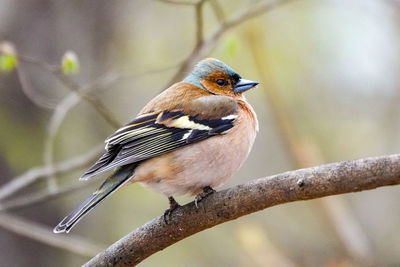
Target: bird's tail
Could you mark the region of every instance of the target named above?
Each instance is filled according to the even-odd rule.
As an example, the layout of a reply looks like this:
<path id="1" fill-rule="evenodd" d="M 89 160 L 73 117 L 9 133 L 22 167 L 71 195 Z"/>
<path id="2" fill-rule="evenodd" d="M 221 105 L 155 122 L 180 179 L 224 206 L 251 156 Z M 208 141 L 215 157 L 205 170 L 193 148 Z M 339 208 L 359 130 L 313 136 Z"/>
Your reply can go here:
<path id="1" fill-rule="evenodd" d="M 132 175 L 137 165 L 132 164 L 130 165 L 121 167 L 114 172 L 111 176 L 107 178 L 97 191 L 96 191 L 77 207 L 56 226 L 53 231 L 55 233 L 60 233 L 64 232 L 68 233 L 72 227 L 90 211 L 102 201 L 108 197 L 125 183 Z"/>

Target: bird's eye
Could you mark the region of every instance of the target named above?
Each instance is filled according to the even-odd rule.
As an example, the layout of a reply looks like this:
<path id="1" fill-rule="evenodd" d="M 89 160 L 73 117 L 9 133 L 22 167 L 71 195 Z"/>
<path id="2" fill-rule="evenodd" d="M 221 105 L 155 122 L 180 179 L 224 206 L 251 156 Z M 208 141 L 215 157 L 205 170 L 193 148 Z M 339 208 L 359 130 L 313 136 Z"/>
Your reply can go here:
<path id="1" fill-rule="evenodd" d="M 216 82 L 219 86 L 223 86 L 227 85 L 227 81 L 226 81 L 222 79 L 218 79 Z"/>

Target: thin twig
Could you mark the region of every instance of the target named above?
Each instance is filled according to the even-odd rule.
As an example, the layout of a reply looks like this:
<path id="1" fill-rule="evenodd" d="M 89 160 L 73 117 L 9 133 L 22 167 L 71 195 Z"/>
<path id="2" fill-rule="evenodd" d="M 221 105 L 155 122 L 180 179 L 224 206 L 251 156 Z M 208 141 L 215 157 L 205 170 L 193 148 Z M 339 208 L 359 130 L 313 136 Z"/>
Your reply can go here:
<path id="1" fill-rule="evenodd" d="M 18 59 L 21 61 L 33 64 L 47 71 L 52 74 L 66 87 L 77 94 L 82 98 L 88 102 L 107 122 L 115 128 L 120 128 L 121 124 L 114 116 L 110 110 L 97 98 L 91 95 L 85 94 L 87 93 L 82 92 L 82 87 L 73 80 L 63 74 L 58 66 L 51 65 L 38 60 L 34 58 L 23 55 L 18 55 Z"/>
<path id="2" fill-rule="evenodd" d="M 100 154 L 103 150 L 103 144 L 88 153 L 66 160 L 55 165 L 53 170 L 47 166 L 35 167 L 30 169 L 26 173 L 14 178 L 11 178 L 9 182 L 0 187 L 0 200 L 7 198 L 38 180 L 49 175 L 55 175 L 69 172 L 87 165 L 94 161 Z M 174 65 L 158 69 L 147 71 L 137 74 L 127 73 L 106 75 L 83 88 L 83 92 L 89 93 L 94 90 L 102 87 L 106 88 L 115 83 L 127 79 L 131 79 L 163 72 L 176 68 L 178 66 Z M 50 121 L 49 127 L 49 131 L 52 135 L 56 134 L 62 122 L 69 111 L 78 104 L 81 99 L 78 95 L 71 93 L 57 106 Z M 53 69 L 52 65 L 45 65 L 45 68 Z M 57 195 L 57 190 L 52 193 Z"/>
<path id="3" fill-rule="evenodd" d="M 195 63 L 209 54 L 215 46 L 224 33 L 230 29 L 240 24 L 245 21 L 258 16 L 264 14 L 269 11 L 282 6 L 286 4 L 294 2 L 300 0 L 284 0 L 278 1 L 267 1 L 257 5 L 251 7 L 241 12 L 234 15 L 223 23 L 219 25 L 217 29 L 207 38 L 202 41 L 200 45 L 196 46 L 195 48 L 189 55 L 182 63 L 176 73 L 166 86 L 167 87 L 172 84 L 183 79 L 186 74 Z"/>
<path id="4" fill-rule="evenodd" d="M 43 94 L 37 93 L 32 85 L 31 81 L 29 77 L 29 76 L 24 69 L 24 68 L 20 63 L 16 69 L 17 76 L 19 80 L 22 91 L 29 100 L 30 100 L 36 105 L 43 108 L 49 109 L 54 108 L 54 100 L 49 98 L 43 97 Z"/>
<path id="5" fill-rule="evenodd" d="M 196 41 L 195 50 L 197 46 L 200 46 L 203 41 L 203 9 L 204 3 L 208 0 L 201 0 L 196 4 L 195 8 L 196 18 L 197 23 L 196 24 Z"/>
<path id="6" fill-rule="evenodd" d="M 78 94 L 72 92 L 63 99 L 56 107 L 51 118 L 48 126 L 47 137 L 45 140 L 44 155 L 44 163 L 48 168 L 52 168 L 53 164 L 54 152 L 54 141 L 60 127 L 66 116 L 72 108 L 78 104 L 82 99 Z M 157 73 L 166 71 L 176 67 L 177 66 L 169 66 L 169 67 L 152 70 L 144 72 L 138 74 L 126 73 L 115 74 L 105 75 L 91 83 L 91 84 L 81 88 L 80 91 L 83 94 L 89 95 L 93 91 L 97 90 L 100 88 L 109 88 L 113 84 L 129 78 L 138 78 L 138 77 Z M 55 193 L 57 192 L 57 186 L 55 182 L 57 180 L 52 176 L 48 176 L 52 179 L 48 179 L 48 191 Z"/>
<path id="7" fill-rule="evenodd" d="M 53 168 L 50 169 L 45 166 L 35 167 L 31 169 L 25 173 L 17 177 L 13 178 L 7 183 L 0 187 L 0 200 L 2 200 L 42 178 L 46 177 L 53 174 L 60 174 L 68 172 L 85 166 L 93 162 L 100 154 L 104 149 L 102 145 L 82 155 L 77 156 L 60 162 L 55 164 Z"/>
<path id="8" fill-rule="evenodd" d="M 49 169 L 51 173 L 51 169 L 54 168 L 54 159 L 53 155 L 55 135 L 49 134 L 48 132 L 48 136 L 45 140 L 44 145 L 43 160 L 45 167 Z M 47 190 L 50 192 L 54 192 L 57 190 L 58 186 L 56 180 L 56 178 L 54 174 L 52 174 L 47 177 Z"/>
<path id="9" fill-rule="evenodd" d="M 189 236 L 217 225 L 269 207 L 290 202 L 319 198 L 327 196 L 373 189 L 378 187 L 400 184 L 400 154 L 390 155 L 335 163 L 304 169 L 297 170 L 255 180 L 214 193 L 202 200 L 198 209 L 193 202 L 177 208 L 169 217 L 169 223 L 165 224 L 164 215 L 154 219 L 130 233 L 99 254 L 83 266 L 134 266 L 153 254 Z"/>
<path id="10" fill-rule="evenodd" d="M 89 103 L 90 103 L 95 110 L 112 126 L 117 129 L 121 126 L 121 124 L 115 117 L 109 109 L 97 98 L 92 95 L 90 95 L 81 92 L 81 89 L 79 85 L 60 72 L 56 72 L 54 75 L 68 87 L 78 94 L 81 97 Z"/>
<path id="11" fill-rule="evenodd" d="M 225 17 L 224 12 L 222 7 L 219 3 L 218 0 L 209 0 L 210 5 L 211 5 L 217 19 L 219 23 L 223 24 L 225 20 Z"/>
<path id="12" fill-rule="evenodd" d="M 93 91 L 97 91 L 101 88 L 111 88 L 111 85 L 126 79 L 132 79 L 137 78 L 148 75 L 151 75 L 167 71 L 176 68 L 176 65 L 148 71 L 136 74 L 129 73 L 111 74 L 105 75 L 86 86 L 81 89 L 81 93 L 89 94 Z M 69 111 L 80 102 L 82 98 L 80 98 L 76 93 L 71 93 L 60 102 L 57 106 L 51 118 L 49 123 L 48 130 L 49 136 L 54 136 L 57 134 L 58 130 Z"/>
<path id="13" fill-rule="evenodd" d="M 37 192 L 30 194 L 26 194 L 20 197 L 3 202 L 0 203 L 0 213 L 4 211 L 18 210 L 19 209 L 25 208 L 45 202 L 49 200 L 57 198 L 63 195 L 71 193 L 75 191 L 82 190 L 88 187 L 97 182 L 97 179 L 92 179 L 84 182 L 80 181 L 75 182 L 71 185 L 64 187 L 57 187 L 57 189 L 53 191 L 45 190 L 41 192 Z"/>
<path id="14" fill-rule="evenodd" d="M 0 227 L 5 229 L 18 235 L 26 237 L 48 245 L 72 252 L 72 253 L 86 257 L 92 257 L 102 250 L 106 246 L 93 243 L 93 242 L 74 235 L 67 236 L 63 235 L 56 235 L 52 234 L 52 229 L 32 221 L 13 215 L 5 213 L 1 213 L 0 216 Z"/>

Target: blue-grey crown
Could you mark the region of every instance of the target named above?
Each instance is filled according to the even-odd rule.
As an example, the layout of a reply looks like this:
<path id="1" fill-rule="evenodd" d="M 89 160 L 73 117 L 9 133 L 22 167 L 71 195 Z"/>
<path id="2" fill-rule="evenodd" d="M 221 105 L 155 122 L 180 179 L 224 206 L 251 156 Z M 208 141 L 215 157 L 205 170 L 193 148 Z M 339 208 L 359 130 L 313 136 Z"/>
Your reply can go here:
<path id="1" fill-rule="evenodd" d="M 187 82 L 195 85 L 203 89 L 205 89 L 201 83 L 200 80 L 206 78 L 212 73 L 218 72 L 225 73 L 232 77 L 234 76 L 238 76 L 238 74 L 231 68 L 221 61 L 213 58 L 208 58 L 201 61 L 197 64 L 196 65 L 191 72 L 183 81 L 183 82 Z"/>

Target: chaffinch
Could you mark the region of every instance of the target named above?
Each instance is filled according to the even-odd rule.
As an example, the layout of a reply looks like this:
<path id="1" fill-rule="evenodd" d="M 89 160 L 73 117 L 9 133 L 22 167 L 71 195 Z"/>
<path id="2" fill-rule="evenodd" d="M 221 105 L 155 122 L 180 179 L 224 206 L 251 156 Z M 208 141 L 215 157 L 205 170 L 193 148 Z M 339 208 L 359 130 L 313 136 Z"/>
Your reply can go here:
<path id="1" fill-rule="evenodd" d="M 98 189 L 57 225 L 54 229 L 54 233 L 67 232 L 85 215 L 98 204 L 122 186 L 137 182 L 155 191 L 163 193 L 169 198 L 170 206 L 165 215 L 169 214 L 179 205 L 172 197 L 188 193 L 196 196 L 195 203 L 214 191 L 212 188 L 219 186 L 234 174 L 246 159 L 254 142 L 258 126 L 256 115 L 252 107 L 247 103 L 243 93 L 256 86 L 258 82 L 243 79 L 231 68 L 219 60 L 209 58 L 199 62 L 184 80 L 173 85 L 151 100 L 140 112 L 137 117 L 118 130 L 105 140 L 106 152 L 97 162 L 82 175 L 81 179 L 86 180 L 98 174 L 117 167 Z"/>

